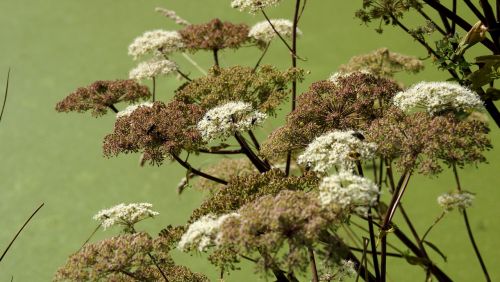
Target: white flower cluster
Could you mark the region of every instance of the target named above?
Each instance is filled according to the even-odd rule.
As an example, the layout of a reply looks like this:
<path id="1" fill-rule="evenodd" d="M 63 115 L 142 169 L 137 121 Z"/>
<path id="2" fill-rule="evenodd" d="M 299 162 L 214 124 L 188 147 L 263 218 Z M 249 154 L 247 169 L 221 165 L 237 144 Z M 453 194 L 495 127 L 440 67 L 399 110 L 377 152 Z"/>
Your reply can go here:
<path id="1" fill-rule="evenodd" d="M 355 268 L 355 264 L 353 261 L 349 260 L 342 260 L 339 268 L 337 277 L 338 281 L 344 281 L 345 278 L 351 278 L 356 276 L 357 272 Z"/>
<path id="2" fill-rule="evenodd" d="M 255 126 L 260 125 L 268 116 L 264 113 L 253 110 L 251 103 L 239 102 L 230 102 L 209 110 L 199 122 L 197 126 L 198 129 L 201 133 L 203 140 L 207 142 L 219 138 L 223 140 L 227 138 L 236 132 L 249 130 Z"/>
<path id="3" fill-rule="evenodd" d="M 139 80 L 144 79 L 152 79 L 157 76 L 166 75 L 173 73 L 177 71 L 178 67 L 176 63 L 169 60 L 159 57 L 155 57 L 147 61 L 141 63 L 135 68 L 130 71 L 129 76 L 130 79 L 135 79 Z"/>
<path id="4" fill-rule="evenodd" d="M 379 193 L 379 190 L 376 184 L 372 181 L 370 179 L 355 175 L 352 172 L 342 171 L 338 174 L 323 178 L 323 179 L 319 187 L 319 198 L 323 206 L 334 206 L 346 209 L 351 209 L 359 214 L 364 215 L 368 212 L 368 208 L 376 204 Z"/>
<path id="5" fill-rule="evenodd" d="M 339 79 L 345 78 L 353 74 L 355 72 L 336 72 L 327 79 L 335 84 L 339 83 Z M 372 74 L 367 70 L 360 70 L 356 72 L 358 73 L 367 74 Z"/>
<path id="6" fill-rule="evenodd" d="M 256 24 L 250 29 L 248 36 L 262 42 L 268 43 L 278 36 L 270 24 L 267 20 Z M 278 33 L 283 37 L 287 37 L 291 38 L 293 34 L 293 24 L 290 20 L 282 19 L 272 19 L 270 21 L 275 28 Z M 297 35 L 302 35 L 302 33 L 297 27 Z"/>
<path id="7" fill-rule="evenodd" d="M 188 250 L 192 247 L 196 247 L 200 251 L 205 251 L 209 247 L 218 244 L 219 238 L 219 232 L 220 228 L 224 221 L 231 217 L 237 217 L 240 215 L 236 213 L 231 213 L 218 217 L 211 214 L 202 217 L 190 225 L 187 230 L 183 235 L 180 240 L 178 244 L 178 248 L 184 251 Z"/>
<path id="8" fill-rule="evenodd" d="M 447 212 L 451 211 L 456 208 L 463 210 L 472 206 L 472 203 L 475 197 L 473 194 L 468 192 L 462 191 L 463 192 L 446 193 L 438 197 L 437 200 L 438 204 Z"/>
<path id="9" fill-rule="evenodd" d="M 355 136 L 356 132 L 351 130 L 347 131 L 335 131 L 327 133 L 318 137 L 312 142 L 308 146 L 304 152 L 299 156 L 297 162 L 300 164 L 305 164 L 312 167 L 312 170 L 321 173 L 325 173 L 334 166 L 338 166 L 343 170 L 352 170 L 355 166 L 355 161 L 358 160 L 373 159 L 376 148 L 375 143 L 366 142 Z"/>
<path id="10" fill-rule="evenodd" d="M 241 11 L 245 11 L 246 10 L 251 13 L 254 14 L 260 10 L 261 9 L 263 9 L 267 7 L 274 6 L 278 5 L 281 0 L 232 0 L 231 5 L 232 8 L 235 8 Z"/>
<path id="11" fill-rule="evenodd" d="M 101 222 L 103 228 L 105 229 L 114 225 L 119 225 L 119 224 L 127 226 L 133 225 L 138 222 L 147 218 L 156 216 L 160 213 L 152 210 L 152 204 L 148 203 L 134 203 L 126 205 L 122 203 L 111 208 L 102 210 L 95 215 L 93 219 Z"/>
<path id="12" fill-rule="evenodd" d="M 483 103 L 478 95 L 469 89 L 456 83 L 444 82 L 421 82 L 404 91 L 397 93 L 393 99 L 394 104 L 403 111 L 407 111 L 417 107 L 427 109 L 425 110 L 431 114 L 436 114 L 443 111 L 450 110 L 457 112 L 469 112 L 475 110 L 481 109 Z"/>
<path id="13" fill-rule="evenodd" d="M 153 105 L 153 103 L 149 102 L 144 102 L 146 103 L 137 104 L 128 106 L 128 107 L 121 111 L 120 111 L 116 114 L 116 118 L 124 117 L 125 116 L 129 116 L 137 109 L 141 107 L 152 107 Z"/>
<path id="14" fill-rule="evenodd" d="M 132 56 L 136 59 L 141 56 L 150 53 L 154 54 L 160 52 L 163 54 L 168 54 L 177 51 L 182 50 L 184 44 L 179 33 L 175 31 L 154 30 L 152 31 L 147 31 L 142 35 L 138 37 L 129 45 L 128 50 L 128 54 Z"/>

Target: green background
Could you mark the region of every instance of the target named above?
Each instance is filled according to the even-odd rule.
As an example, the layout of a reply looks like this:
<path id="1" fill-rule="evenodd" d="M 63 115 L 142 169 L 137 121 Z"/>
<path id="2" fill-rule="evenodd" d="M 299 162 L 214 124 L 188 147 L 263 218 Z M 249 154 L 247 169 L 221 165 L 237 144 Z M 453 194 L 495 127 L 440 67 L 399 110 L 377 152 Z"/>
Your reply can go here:
<path id="1" fill-rule="evenodd" d="M 59 114 L 54 111 L 55 104 L 76 88 L 101 79 L 127 78 L 129 69 L 136 64 L 127 55 L 127 47 L 134 38 L 147 30 L 179 28 L 152 10 L 159 5 L 172 9 L 193 23 L 201 23 L 215 18 L 252 24 L 262 20 L 262 16 L 253 16 L 230 9 L 229 0 L 138 1 L 134 0 L 1 0 L 0 5 L 0 85 L 3 89 L 7 68 L 12 67 L 10 92 L 6 111 L 0 127 L 0 250 L 4 248 L 24 221 L 42 201 L 45 206 L 18 239 L 0 266 L 0 281 L 38 281 L 50 281 L 56 269 L 64 263 L 68 255 L 77 250 L 97 225 L 91 218 L 98 210 L 123 202 L 151 202 L 161 214 L 155 219 L 142 223 L 138 226 L 155 233 L 168 224 L 183 224 L 203 197 L 198 191 L 189 190 L 179 197 L 174 189 L 185 171 L 178 166 L 169 164 L 158 167 L 139 167 L 137 155 L 108 159 L 102 157 L 101 145 L 103 137 L 113 129 L 114 115 L 96 119 L 87 114 Z M 310 0 L 300 26 L 304 34 L 299 41 L 299 55 L 308 59 L 299 65 L 311 72 L 300 87 L 302 91 L 313 81 L 326 78 L 353 55 L 364 53 L 380 47 L 387 47 L 394 51 L 425 57 L 425 51 L 401 31 L 389 27 L 383 35 L 376 34 L 371 27 L 362 26 L 353 15 L 362 1 L 340 1 Z M 494 281 L 499 278 L 498 235 L 500 231 L 497 176 L 500 168 L 498 149 L 486 153 L 491 164 L 467 168 L 461 172 L 464 188 L 477 193 L 477 200 L 469 212 L 478 242 Z M 455 281 L 479 281 L 482 275 L 467 238 L 459 213 L 452 213 L 431 233 L 430 239 L 448 255 L 448 263 L 437 260 Z M 411 183 L 404 201 L 421 234 L 440 212 L 435 196 L 454 188 L 450 172 L 445 172 L 438 178 L 432 179 L 421 177 Z M 390 260 L 389 275 L 392 281 L 423 281 L 424 273 L 418 268 Z M 221 64 L 226 66 L 235 64 L 252 65 L 260 53 L 254 49 L 246 48 L 239 52 L 227 51 L 221 54 Z M 217 272 L 202 257 L 176 253 L 177 260 L 207 274 L 216 281 Z M 285 68 L 289 66 L 289 56 L 283 45 L 276 41 L 264 61 Z M 447 79 L 446 73 L 438 72 L 432 64 L 427 64 L 427 69 L 420 75 L 404 75 L 397 78 L 407 84 L 422 80 Z M 158 88 L 160 99 L 167 100 L 180 83 L 174 78 L 162 79 Z M 255 281 L 251 266 L 245 264 L 245 270 L 230 275 L 227 281 Z M 282 7 L 268 10 L 273 17 L 291 18 L 292 1 L 283 1 Z M 211 54 L 201 53 L 193 57 L 205 68 L 210 65 Z M 177 61 L 194 76 L 200 75 L 180 56 Z M 491 137 L 496 147 L 500 144 L 499 132 L 492 123 Z M 98 231 L 95 240 L 115 234 L 116 230 Z M 203 159 L 196 163 L 205 168 L 210 161 Z M 272 130 L 274 122 L 265 126 L 264 131 Z"/>

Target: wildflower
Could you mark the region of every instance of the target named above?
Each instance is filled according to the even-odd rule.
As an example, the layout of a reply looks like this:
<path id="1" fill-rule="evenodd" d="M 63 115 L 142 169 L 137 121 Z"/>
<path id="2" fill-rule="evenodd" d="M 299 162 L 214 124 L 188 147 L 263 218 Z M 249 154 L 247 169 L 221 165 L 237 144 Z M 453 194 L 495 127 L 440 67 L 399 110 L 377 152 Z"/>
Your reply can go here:
<path id="1" fill-rule="evenodd" d="M 170 19 L 176 23 L 176 24 L 184 26 L 190 25 L 190 23 L 184 19 L 177 15 L 175 11 L 159 7 L 158 7 L 154 9 L 156 10 L 155 11 Z"/>
<path id="2" fill-rule="evenodd" d="M 153 217 L 159 214 L 159 213 L 152 210 L 152 204 L 146 203 L 134 203 L 126 205 L 122 203 L 111 208 L 102 210 L 95 215 L 93 219 L 100 221 L 104 229 L 106 229 L 111 226 L 120 224 L 128 226 L 132 226 L 136 223 L 150 217 Z"/>
<path id="3" fill-rule="evenodd" d="M 471 112 L 482 108 L 483 103 L 478 95 L 474 92 L 467 88 L 455 83 L 445 82 L 421 82 L 404 91 L 397 93 L 394 99 L 394 104 L 402 110 L 405 111 L 418 107 L 423 108 L 432 115 L 434 115 L 449 111 L 456 112 Z"/>
<path id="4" fill-rule="evenodd" d="M 416 73 L 423 70 L 424 66 L 421 60 L 412 56 L 408 56 L 390 51 L 386 48 L 380 48 L 370 53 L 352 57 L 347 64 L 340 66 L 339 71 L 342 73 L 349 73 L 359 71 L 365 71 L 379 77 L 393 77 L 395 73 L 401 72 Z"/>
<path id="5" fill-rule="evenodd" d="M 249 31 L 248 36 L 256 40 L 264 43 L 268 43 L 274 39 L 277 35 L 277 34 L 272 27 L 270 23 L 266 20 L 258 23 L 253 26 Z M 290 20 L 282 19 L 272 19 L 270 21 L 276 30 L 282 37 L 286 37 L 291 38 L 293 33 L 293 24 Z M 297 28 L 297 34 L 302 36 L 302 32 Z"/>
<path id="6" fill-rule="evenodd" d="M 246 10 L 252 14 L 254 14 L 257 12 L 261 9 L 272 6 L 277 6 L 281 0 L 232 0 L 231 5 L 232 8 L 235 8 L 241 11 L 245 11 Z"/>
<path id="7" fill-rule="evenodd" d="M 350 76 L 355 73 L 358 73 L 370 75 L 372 74 L 368 71 L 364 69 L 360 69 L 355 72 L 335 72 L 327 79 L 337 85 L 339 82 L 339 80 L 348 78 Z"/>
<path id="8" fill-rule="evenodd" d="M 464 210 L 472 206 L 472 203 L 475 197 L 473 194 L 465 191 L 457 191 L 459 192 L 447 193 L 443 194 L 437 198 L 438 204 L 446 211 L 444 212 L 449 212 L 456 208 L 460 210 Z"/>
<path id="9" fill-rule="evenodd" d="M 145 62 L 140 63 L 137 67 L 131 70 L 129 74 L 129 78 L 138 80 L 145 79 L 152 79 L 159 76 L 171 74 L 177 71 L 178 67 L 176 63 L 166 59 L 162 59 L 157 57 L 152 59 Z"/>
<path id="10" fill-rule="evenodd" d="M 349 260 L 342 260 L 336 276 L 336 279 L 339 281 L 344 281 L 344 279 L 349 277 L 351 278 L 356 276 L 357 272 L 355 268 L 355 264 L 353 261 Z"/>
<path id="11" fill-rule="evenodd" d="M 227 68 L 211 68 L 208 75 L 195 79 L 185 86 L 178 89 L 175 94 L 175 99 L 188 103 L 195 103 L 207 110 L 231 101 L 240 101 L 252 104 L 255 109 L 270 115 L 275 115 L 276 109 L 289 95 L 290 91 L 290 84 L 294 79 L 301 80 L 303 76 L 303 71 L 296 69 L 289 69 L 285 71 L 280 71 L 270 65 L 265 65 L 255 70 L 251 67 L 236 66 Z"/>
<path id="12" fill-rule="evenodd" d="M 377 185 L 372 181 L 370 179 L 355 175 L 352 172 L 342 171 L 338 174 L 324 178 L 319 186 L 319 198 L 323 206 L 333 206 L 338 208 L 355 210 L 358 214 L 365 215 L 367 212 L 369 207 L 373 207 L 376 203 L 379 192 Z"/>
<path id="13" fill-rule="evenodd" d="M 97 81 L 86 87 L 79 88 L 57 104 L 55 109 L 59 112 L 68 112 L 72 111 L 81 112 L 92 110 L 92 115 L 97 117 L 106 114 L 109 108 L 114 108 L 114 104 L 121 102 L 135 102 L 149 98 L 151 94 L 147 87 L 140 84 L 133 80 L 115 80 L 113 81 Z"/>
<path id="14" fill-rule="evenodd" d="M 132 56 L 136 59 L 141 56 L 149 53 L 156 54 L 169 54 L 183 49 L 184 47 L 180 34 L 176 31 L 152 30 L 154 31 L 149 31 L 138 37 L 130 44 L 128 50 L 128 54 Z"/>
<path id="15" fill-rule="evenodd" d="M 185 48 L 193 52 L 200 50 L 221 50 L 227 48 L 237 49 L 238 48 L 249 40 L 248 36 L 249 27 L 245 24 L 235 24 L 228 22 L 223 22 L 218 19 L 214 19 L 206 24 L 192 25 L 187 25 L 184 29 L 179 31 L 183 43 Z"/>
<path id="16" fill-rule="evenodd" d="M 324 173 L 334 166 L 338 166 L 344 170 L 352 170 L 355 166 L 355 161 L 373 159 L 376 148 L 376 144 L 365 142 L 357 136 L 358 133 L 352 130 L 342 131 L 336 130 L 317 137 L 313 142 L 309 144 L 305 151 L 298 158 L 297 162 L 300 164 L 307 164 L 308 166 L 312 166 L 312 170 L 320 173 Z"/>
<path id="17" fill-rule="evenodd" d="M 116 118 L 124 117 L 125 116 L 129 116 L 137 109 L 141 107 L 152 107 L 153 105 L 153 103 L 149 102 L 144 102 L 144 103 L 132 105 L 129 105 L 128 107 L 121 111 L 116 114 Z"/>
<path id="18" fill-rule="evenodd" d="M 207 142 L 218 138 L 224 140 L 236 132 L 246 131 L 258 125 L 262 124 L 267 117 L 266 114 L 258 111 L 254 111 L 250 103 L 238 102 L 230 102 L 214 108 L 208 111 L 203 118 L 198 124 L 197 127 L 202 136 L 203 140 Z"/>
<path id="19" fill-rule="evenodd" d="M 113 132 L 105 137 L 103 147 L 104 155 L 108 157 L 117 155 L 121 153 L 132 153 L 143 152 L 145 161 L 148 160 L 153 164 L 161 164 L 165 158 L 171 154 L 178 154 L 181 150 L 185 150 L 189 152 L 194 152 L 203 144 L 201 136 L 196 128 L 196 125 L 202 117 L 204 112 L 199 106 L 185 103 L 174 100 L 166 105 L 162 102 L 157 101 L 150 107 L 138 107 L 128 115 L 124 115 L 116 120 Z"/>
<path id="20" fill-rule="evenodd" d="M 240 215 L 236 213 L 232 213 L 230 214 L 226 214 L 218 217 L 211 214 L 206 215 L 202 217 L 193 223 L 189 226 L 187 231 L 183 235 L 181 239 L 178 244 L 178 248 L 184 251 L 196 246 L 199 251 L 204 251 L 212 245 L 218 245 L 218 235 L 220 227 L 224 222 L 226 220 L 231 217 L 237 217 Z"/>

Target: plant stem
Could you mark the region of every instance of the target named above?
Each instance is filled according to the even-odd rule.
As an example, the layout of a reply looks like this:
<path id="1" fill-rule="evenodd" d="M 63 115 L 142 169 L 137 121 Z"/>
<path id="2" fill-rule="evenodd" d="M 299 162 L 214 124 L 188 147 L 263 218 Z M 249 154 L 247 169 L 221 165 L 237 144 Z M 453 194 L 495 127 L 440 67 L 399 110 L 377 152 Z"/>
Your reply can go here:
<path id="1" fill-rule="evenodd" d="M 188 162 L 184 161 L 177 156 L 176 154 L 172 153 L 171 152 L 171 156 L 180 164 L 191 172 L 197 175 L 213 181 L 227 186 L 228 182 L 222 179 L 220 179 L 211 175 L 207 174 L 203 172 L 193 168 Z"/>
<path id="2" fill-rule="evenodd" d="M 177 69 L 177 73 L 187 80 L 188 81 L 192 81 L 192 79 L 187 75 L 183 72 L 181 70 Z"/>
<path id="3" fill-rule="evenodd" d="M 192 59 L 189 55 L 184 52 L 182 54 L 185 59 L 190 63 L 204 75 L 207 75 L 207 73 L 204 69 L 200 67 L 198 63 Z"/>
<path id="4" fill-rule="evenodd" d="M 112 104 L 110 105 L 107 106 L 115 113 L 118 113 L 120 111 L 113 105 L 115 104 Z"/>
<path id="5" fill-rule="evenodd" d="M 216 151 L 208 149 L 199 149 L 199 152 L 209 154 L 213 154 L 228 155 L 239 154 L 243 153 L 242 150 L 216 150 Z"/>
<path id="6" fill-rule="evenodd" d="M 442 212 L 434 221 L 432 225 L 430 226 L 429 227 L 424 234 L 421 239 L 421 241 L 422 243 L 433 228 L 438 223 L 439 223 L 441 219 L 443 219 L 446 214 L 446 212 Z"/>
<path id="7" fill-rule="evenodd" d="M 7 100 L 9 86 L 10 76 L 10 67 L 7 74 L 6 83 L 6 85 L 4 95 L 4 97 L 0 114 L 0 122 L 3 116 Z"/>
<path id="8" fill-rule="evenodd" d="M 260 64 L 267 53 L 268 50 L 270 46 L 271 42 L 270 42 L 268 43 L 267 43 L 262 53 L 254 67 L 252 71 L 253 72 L 255 72 L 260 65 Z"/>
<path id="9" fill-rule="evenodd" d="M 218 49 L 213 49 L 213 53 L 214 61 L 215 66 L 219 67 Z"/>
<path id="10" fill-rule="evenodd" d="M 317 270 L 315 258 L 314 253 L 314 251 L 312 247 L 308 247 L 308 250 L 310 262 L 312 275 L 313 276 L 312 279 L 313 282 L 319 282 L 318 272 Z"/>
<path id="11" fill-rule="evenodd" d="M 271 169 L 270 165 L 263 161 L 253 152 L 244 138 L 237 132 L 236 132 L 234 136 L 240 145 L 243 153 L 244 153 L 259 171 L 259 172 L 263 173 L 268 171 Z"/>
<path id="12" fill-rule="evenodd" d="M 156 79 L 153 75 L 152 80 L 153 89 L 152 94 L 152 102 L 155 102 L 156 97 L 155 99 L 156 85 Z"/>
<path id="13" fill-rule="evenodd" d="M 460 212 L 462 212 L 467 231 L 469 239 L 472 245 L 477 258 L 481 266 L 483 272 L 486 279 L 486 281 L 491 281 L 487 268 L 481 254 L 479 249 L 475 241 L 474 237 L 469 221 L 467 213 L 465 209 L 464 209 Z M 457 168 L 455 163 L 453 163 L 452 166 L 456 184 L 457 184 L 457 189 L 461 192 L 462 190 L 459 177 L 458 174 Z"/>

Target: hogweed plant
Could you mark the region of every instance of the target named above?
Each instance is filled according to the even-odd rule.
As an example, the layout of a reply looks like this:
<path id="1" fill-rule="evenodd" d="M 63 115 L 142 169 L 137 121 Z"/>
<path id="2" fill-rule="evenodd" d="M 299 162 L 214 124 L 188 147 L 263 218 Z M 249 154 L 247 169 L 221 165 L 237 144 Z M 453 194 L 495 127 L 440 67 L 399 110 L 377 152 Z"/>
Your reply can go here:
<path id="1" fill-rule="evenodd" d="M 363 8 L 357 15 L 365 22 L 377 20 L 402 27 L 429 50 L 440 65 L 454 75 L 455 82 L 421 82 L 407 88 L 393 78 L 398 72 L 419 73 L 424 65 L 418 58 L 392 52 L 385 48 L 353 58 L 330 77 L 313 83 L 300 96 L 297 87 L 307 72 L 297 67 L 305 54 L 298 53 L 299 35 L 308 36 L 298 28 L 308 1 L 250 0 L 232 0 L 229 4 L 240 11 L 263 16 L 262 21 L 250 26 L 215 19 L 203 24 L 192 24 L 173 11 L 161 7 L 155 10 L 180 26 L 176 31 L 156 30 L 144 32 L 131 43 L 128 53 L 135 59 L 145 60 L 130 72 L 129 80 L 98 81 L 77 90 L 56 105 L 59 112 L 91 112 L 96 118 L 112 111 L 116 114 L 114 129 L 104 138 L 103 150 L 106 157 L 132 153 L 141 154 L 141 164 L 162 165 L 167 161 L 176 162 L 187 170 L 178 187 L 179 193 L 191 187 L 206 192 L 207 196 L 183 226 L 168 226 L 155 236 L 136 230 L 136 223 L 153 217 L 161 218 L 149 203 L 121 205 L 99 212 L 95 217 L 103 228 L 121 227 L 121 234 L 96 243 L 84 244 L 55 275 L 58 281 L 208 281 L 207 277 L 176 264 L 169 253 L 173 250 L 204 254 L 220 274 L 221 282 L 245 260 L 254 265 L 257 272 L 281 282 L 310 281 L 342 281 L 350 277 L 367 281 L 386 281 L 392 267 L 388 265 L 388 257 L 397 258 L 421 269 L 426 280 L 452 281 L 453 274 L 446 274 L 434 260 L 432 252 L 444 252 L 427 239 L 433 227 L 454 210 L 463 214 L 467 232 L 487 279 L 488 274 L 468 220 L 467 211 L 472 205 L 474 194 L 463 189 L 458 174 L 460 168 L 487 162 L 483 154 L 491 148 L 488 125 L 479 117 L 484 106 L 498 123 L 494 106 L 486 93 L 496 93 L 493 84 L 486 92 L 480 88 L 494 80 L 479 85 L 463 56 L 468 48 L 480 42 L 496 50 L 496 44 L 484 38 L 484 32 L 494 30 L 480 24 L 470 31 L 464 41 L 455 46 L 452 40 L 457 25 L 469 31 L 469 26 L 437 1 L 423 1 L 439 11 L 446 29 L 440 27 L 428 17 L 420 1 L 364 1 Z M 453 170 L 457 190 L 444 192 L 437 200 L 443 211 L 423 233 L 415 228 L 414 219 L 404 210 L 403 199 L 414 174 L 437 175 L 448 169 Z M 259 54 L 251 66 L 223 66 L 219 58 L 220 51 L 256 48 Z M 156 79 L 174 74 L 182 81 L 169 102 L 156 100 Z M 259 140 L 254 133 L 269 119 L 275 118 L 287 100 L 292 105 L 284 124 L 270 133 L 265 140 Z M 262 64 L 271 43 L 280 45 L 290 56 L 290 66 L 284 69 Z M 416 30 L 407 29 L 400 21 L 409 9 L 415 9 L 431 23 Z M 425 34 L 435 30 L 442 32 L 452 45 L 435 50 L 426 43 Z M 294 10 L 291 19 L 270 19 L 266 11 L 274 7 L 293 4 Z M 219 161 L 202 170 L 191 165 L 191 158 L 204 155 L 220 157 Z M 188 55 L 197 52 L 209 52 L 214 64 L 205 69 Z M 173 60 L 175 52 L 181 54 L 203 75 L 196 77 L 184 70 L 181 63 Z M 497 66 L 496 56 L 488 56 L 483 63 Z M 394 222 L 395 213 L 402 214 L 402 222 Z M 463 48 L 451 55 L 445 48 Z M 145 80 L 152 80 L 152 88 L 146 87 Z M 408 226 L 409 233 L 398 227 Z"/>

